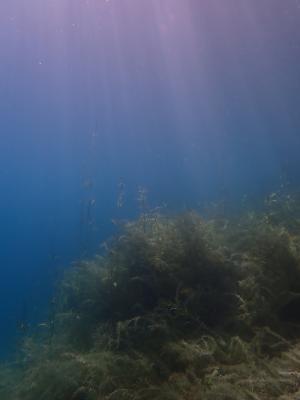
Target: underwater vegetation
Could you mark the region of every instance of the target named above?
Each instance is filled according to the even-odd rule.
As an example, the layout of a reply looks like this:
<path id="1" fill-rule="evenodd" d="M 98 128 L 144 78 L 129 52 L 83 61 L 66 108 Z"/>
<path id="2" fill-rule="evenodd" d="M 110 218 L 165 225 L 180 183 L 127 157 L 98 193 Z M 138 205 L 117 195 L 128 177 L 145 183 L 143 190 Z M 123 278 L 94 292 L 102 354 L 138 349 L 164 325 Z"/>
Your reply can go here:
<path id="1" fill-rule="evenodd" d="M 175 216 L 168 216 L 143 210 L 141 217 L 136 221 L 124 223 L 118 235 L 105 245 L 105 254 L 75 264 L 67 270 L 56 291 L 55 308 L 52 318 L 33 335 L 25 337 L 14 366 L 7 365 L 0 368 L 0 399 L 7 400 L 228 400 L 300 399 L 300 200 L 298 196 L 275 193 L 268 197 L 263 208 L 259 211 L 247 210 L 237 215 L 202 216 L 194 211 Z"/>

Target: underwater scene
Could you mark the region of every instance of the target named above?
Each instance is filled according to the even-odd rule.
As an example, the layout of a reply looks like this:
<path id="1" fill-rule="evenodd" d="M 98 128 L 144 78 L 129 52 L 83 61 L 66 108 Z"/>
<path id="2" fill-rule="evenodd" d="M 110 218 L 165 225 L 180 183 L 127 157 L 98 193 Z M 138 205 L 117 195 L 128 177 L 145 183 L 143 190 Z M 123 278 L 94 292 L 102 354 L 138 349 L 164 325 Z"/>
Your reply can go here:
<path id="1" fill-rule="evenodd" d="M 0 345 L 0 400 L 300 400 L 300 0 L 9 0 L 1 0 L 0 9 Z"/>

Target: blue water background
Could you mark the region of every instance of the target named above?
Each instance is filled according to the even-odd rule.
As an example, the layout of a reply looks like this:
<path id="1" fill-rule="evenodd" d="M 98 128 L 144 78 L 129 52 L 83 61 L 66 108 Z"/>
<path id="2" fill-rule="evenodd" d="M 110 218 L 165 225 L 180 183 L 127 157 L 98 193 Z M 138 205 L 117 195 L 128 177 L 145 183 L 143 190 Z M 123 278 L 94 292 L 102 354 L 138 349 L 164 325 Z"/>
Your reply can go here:
<path id="1" fill-rule="evenodd" d="M 300 2 L 295 0 L 162 0 L 2 0 L 0 6 L 0 258 L 0 356 L 12 354 L 22 334 L 20 327 L 24 321 L 33 324 L 47 317 L 47 307 L 54 285 L 65 267 L 74 260 L 91 255 L 99 249 L 99 244 L 115 231 L 113 220 L 135 217 L 139 212 L 138 191 L 140 186 L 147 188 L 149 206 L 163 206 L 172 211 L 195 207 L 208 201 L 238 201 L 245 195 L 255 198 L 276 189 L 283 180 L 296 188 L 299 182 L 300 106 Z M 124 207 L 117 207 L 120 191 L 124 191 Z"/>

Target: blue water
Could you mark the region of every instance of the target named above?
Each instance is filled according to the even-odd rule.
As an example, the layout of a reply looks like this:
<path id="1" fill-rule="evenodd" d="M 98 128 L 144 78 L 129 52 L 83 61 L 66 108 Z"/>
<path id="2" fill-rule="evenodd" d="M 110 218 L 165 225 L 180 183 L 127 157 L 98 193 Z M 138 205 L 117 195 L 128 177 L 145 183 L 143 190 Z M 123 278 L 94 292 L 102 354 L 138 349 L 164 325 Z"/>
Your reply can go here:
<path id="1" fill-rule="evenodd" d="M 0 355 L 4 357 L 13 353 L 21 334 L 19 327 L 23 321 L 33 326 L 35 322 L 47 317 L 47 307 L 56 282 L 70 262 L 99 252 L 100 243 L 114 233 L 115 227 L 111 220 L 134 218 L 139 212 L 138 195 L 139 186 L 147 188 L 149 207 L 162 206 L 171 211 L 178 211 L 211 201 L 238 201 L 245 195 L 256 198 L 276 189 L 283 179 L 296 189 L 299 182 L 300 108 L 300 2 L 295 0 L 45 0 L 2 0 L 0 6 L 0 222 Z M 124 199 L 123 208 L 117 207 L 120 190 Z"/>

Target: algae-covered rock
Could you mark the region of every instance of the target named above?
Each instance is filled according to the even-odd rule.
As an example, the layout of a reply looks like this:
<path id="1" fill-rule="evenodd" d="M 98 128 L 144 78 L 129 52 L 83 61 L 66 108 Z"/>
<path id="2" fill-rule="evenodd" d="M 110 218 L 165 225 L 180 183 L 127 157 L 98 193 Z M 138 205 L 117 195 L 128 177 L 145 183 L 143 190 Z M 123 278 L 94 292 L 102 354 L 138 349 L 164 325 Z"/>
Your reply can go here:
<path id="1" fill-rule="evenodd" d="M 298 380 L 286 375 L 282 378 L 282 368 L 289 369 L 281 360 L 281 353 L 286 354 L 285 362 L 294 370 L 298 365 L 299 352 L 288 353 L 300 334 L 300 319 L 298 311 L 300 303 L 300 230 L 291 217 L 300 210 L 295 201 L 286 206 L 274 205 L 274 200 L 261 212 L 248 212 L 239 216 L 205 219 L 194 212 L 172 217 L 144 213 L 140 219 L 125 225 L 122 232 L 106 247 L 106 253 L 91 260 L 77 263 L 67 270 L 56 294 L 55 311 L 49 324 L 48 332 L 25 339 L 21 354 L 18 384 L 9 392 L 3 382 L 0 387 L 1 399 L 16 400 L 144 400 L 275 399 L 284 394 L 285 389 L 295 393 Z"/>

